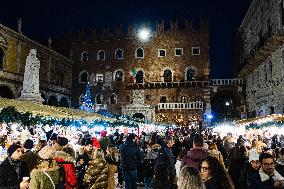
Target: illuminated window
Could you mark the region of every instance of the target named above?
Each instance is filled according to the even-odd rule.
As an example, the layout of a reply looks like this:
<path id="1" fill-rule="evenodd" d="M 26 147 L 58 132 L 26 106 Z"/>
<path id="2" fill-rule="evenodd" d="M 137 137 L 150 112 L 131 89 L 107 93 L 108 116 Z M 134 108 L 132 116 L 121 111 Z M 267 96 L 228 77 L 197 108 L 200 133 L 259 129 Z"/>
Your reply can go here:
<path id="1" fill-rule="evenodd" d="M 113 104 L 117 104 L 117 95 L 116 94 L 112 94 L 110 98 L 110 103 Z"/>
<path id="2" fill-rule="evenodd" d="M 123 81 L 123 72 L 121 71 L 116 71 L 115 76 L 115 81 Z"/>

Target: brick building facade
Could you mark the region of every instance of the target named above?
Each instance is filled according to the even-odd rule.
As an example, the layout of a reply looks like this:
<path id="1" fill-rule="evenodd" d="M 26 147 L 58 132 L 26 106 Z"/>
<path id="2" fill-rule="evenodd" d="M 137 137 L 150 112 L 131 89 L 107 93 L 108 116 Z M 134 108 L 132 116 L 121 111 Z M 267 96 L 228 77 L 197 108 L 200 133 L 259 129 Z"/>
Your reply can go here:
<path id="1" fill-rule="evenodd" d="M 239 76 L 246 80 L 246 92 L 247 110 L 250 116 L 261 116 L 273 113 L 283 113 L 284 103 L 283 88 L 284 90 L 284 49 L 283 45 L 284 39 L 283 33 L 284 19 L 284 15 L 283 0 L 253 0 L 249 9 L 238 31 L 236 43 L 236 66 Z"/>
<path id="2" fill-rule="evenodd" d="M 73 62 L 71 59 L 67 58 L 48 47 L 42 45 L 30 39 L 21 33 L 20 25 L 18 23 L 18 30 L 17 32 L 5 26 L 0 24 L 0 97 L 11 98 L 16 98 L 20 97 L 20 94 L 23 87 L 24 74 L 27 55 L 29 54 L 30 49 L 37 49 L 37 56 L 40 61 L 40 92 L 45 101 L 44 103 L 47 104 L 59 106 L 71 107 L 71 98 L 72 70 Z"/>
<path id="3" fill-rule="evenodd" d="M 151 38 L 146 42 L 141 42 L 137 37 L 137 33 L 138 29 L 133 26 L 129 26 L 126 33 L 119 27 L 112 32 L 107 29 L 99 30 L 94 30 L 77 34 L 70 34 L 61 39 L 56 41 L 56 49 L 60 52 L 64 53 L 74 60 L 72 84 L 72 102 L 73 106 L 78 107 L 82 102 L 86 87 L 86 82 L 90 82 L 92 95 L 97 108 L 105 108 L 112 113 L 127 114 L 132 117 L 144 118 L 149 121 L 171 121 L 182 115 L 185 121 L 191 120 L 202 116 L 206 106 L 210 109 L 210 100 L 209 73 L 210 69 L 209 50 L 209 38 L 208 25 L 207 21 L 201 21 L 199 27 L 194 29 L 190 23 L 186 21 L 184 27 L 179 27 L 177 22 L 170 22 L 169 29 L 165 29 L 164 22 L 157 23 L 154 31 L 151 32 Z"/>

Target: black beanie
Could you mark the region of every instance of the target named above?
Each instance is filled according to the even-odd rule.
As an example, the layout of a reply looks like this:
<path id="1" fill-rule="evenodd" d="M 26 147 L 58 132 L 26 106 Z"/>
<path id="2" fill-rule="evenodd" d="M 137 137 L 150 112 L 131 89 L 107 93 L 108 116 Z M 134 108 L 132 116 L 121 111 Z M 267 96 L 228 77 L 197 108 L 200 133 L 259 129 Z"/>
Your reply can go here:
<path id="1" fill-rule="evenodd" d="M 60 146 L 64 146 L 68 144 L 68 139 L 64 137 L 59 137 L 58 136 L 57 141 Z"/>
<path id="2" fill-rule="evenodd" d="M 7 152 L 8 150 L 8 155 L 11 157 L 14 152 L 19 148 L 22 148 L 22 146 L 18 144 L 13 143 L 8 149 Z"/>
<path id="3" fill-rule="evenodd" d="M 57 140 L 57 134 L 56 133 L 52 133 L 50 137 L 50 140 Z"/>
<path id="4" fill-rule="evenodd" d="M 23 147 L 27 149 L 32 149 L 34 145 L 34 142 L 30 139 L 28 139 L 24 142 Z"/>

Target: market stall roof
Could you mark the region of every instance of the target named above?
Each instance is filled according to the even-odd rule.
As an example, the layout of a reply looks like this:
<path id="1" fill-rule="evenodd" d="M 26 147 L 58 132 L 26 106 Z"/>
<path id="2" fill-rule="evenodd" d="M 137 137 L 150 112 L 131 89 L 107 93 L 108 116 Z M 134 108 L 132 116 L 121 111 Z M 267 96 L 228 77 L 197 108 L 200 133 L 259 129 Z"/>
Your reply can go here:
<path id="1" fill-rule="evenodd" d="M 240 121 L 236 121 L 234 122 L 238 125 L 248 125 L 252 123 L 257 123 L 259 124 L 271 121 L 284 121 L 284 115 L 280 114 L 271 114 L 273 115 L 269 115 L 262 117 L 258 117 L 246 119 L 238 120 Z"/>
<path id="2" fill-rule="evenodd" d="M 98 114 L 71 108 L 58 107 L 46 105 L 44 105 L 37 103 L 29 101 L 25 101 L 12 99 L 1 98 L 0 96 L 0 111 L 4 108 L 9 106 L 13 106 L 20 112 L 30 112 L 34 115 L 50 116 L 54 118 L 59 118 L 64 119 L 62 118 L 69 119 L 79 119 L 83 118 L 87 121 L 99 120 L 103 120 L 113 122 L 115 119 L 103 116 L 103 115 Z"/>

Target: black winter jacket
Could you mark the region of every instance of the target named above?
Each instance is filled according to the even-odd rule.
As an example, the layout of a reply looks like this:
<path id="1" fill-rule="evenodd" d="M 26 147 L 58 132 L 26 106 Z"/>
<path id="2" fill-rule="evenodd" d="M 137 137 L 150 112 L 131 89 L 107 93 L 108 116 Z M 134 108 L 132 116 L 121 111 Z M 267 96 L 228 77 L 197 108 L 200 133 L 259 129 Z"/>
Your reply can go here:
<path id="1" fill-rule="evenodd" d="M 19 178 L 14 168 L 7 159 L 3 161 L 0 166 L 0 189 L 19 189 L 20 187 L 20 185 L 19 185 L 22 181 L 23 177 L 29 177 L 28 168 L 28 167 L 27 163 L 23 161 L 21 162 L 20 173 Z"/>
<path id="2" fill-rule="evenodd" d="M 124 144 L 120 145 L 121 164 L 121 167 L 123 171 L 128 170 L 136 170 L 139 166 L 141 162 L 141 155 L 139 147 L 132 141 L 126 141 Z"/>

